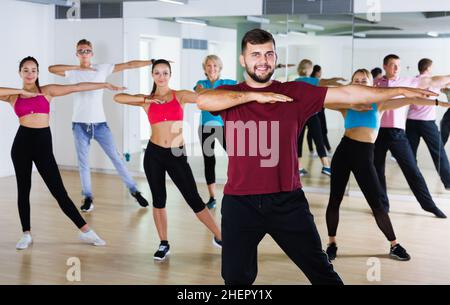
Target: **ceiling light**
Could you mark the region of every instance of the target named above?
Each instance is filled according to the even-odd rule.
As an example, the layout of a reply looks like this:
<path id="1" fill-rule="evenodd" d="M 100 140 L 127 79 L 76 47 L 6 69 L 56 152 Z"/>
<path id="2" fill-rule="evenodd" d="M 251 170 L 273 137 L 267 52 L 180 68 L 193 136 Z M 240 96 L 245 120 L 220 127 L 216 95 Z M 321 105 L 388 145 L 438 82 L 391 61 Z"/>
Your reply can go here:
<path id="1" fill-rule="evenodd" d="M 187 0 L 157 0 L 160 2 L 164 2 L 174 4 L 183 5 L 187 4 Z"/>
<path id="2" fill-rule="evenodd" d="M 203 20 L 196 19 L 180 18 L 176 17 L 178 18 L 173 19 L 176 21 L 174 22 L 185 24 L 190 24 L 202 26 L 207 26 L 207 22 Z"/>
<path id="3" fill-rule="evenodd" d="M 306 36 L 307 34 L 303 32 L 295 31 L 289 31 L 288 34 L 291 34 L 301 36 Z"/>
<path id="4" fill-rule="evenodd" d="M 303 23 L 303 28 L 308 29 L 322 31 L 326 29 L 324 27 L 320 25 L 310 24 L 305 23 L 304 25 Z"/>
<path id="5" fill-rule="evenodd" d="M 266 18 L 259 17 L 255 16 L 247 16 L 246 19 L 248 21 L 259 23 L 266 24 L 270 24 L 270 19 Z"/>

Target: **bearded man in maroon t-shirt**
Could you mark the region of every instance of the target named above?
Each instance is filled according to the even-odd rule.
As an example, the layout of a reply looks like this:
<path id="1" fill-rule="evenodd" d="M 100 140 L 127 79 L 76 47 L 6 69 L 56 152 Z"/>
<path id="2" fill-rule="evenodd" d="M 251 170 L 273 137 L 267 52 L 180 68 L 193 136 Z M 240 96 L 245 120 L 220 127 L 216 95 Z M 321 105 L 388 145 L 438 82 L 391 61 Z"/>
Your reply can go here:
<path id="1" fill-rule="evenodd" d="M 301 185 L 298 170 L 297 147 L 297 139 L 306 121 L 323 108 L 369 110 L 373 102 L 387 100 L 400 95 L 407 97 L 427 97 L 435 94 L 425 90 L 406 88 L 375 88 L 364 86 L 352 85 L 335 88 L 316 87 L 302 82 L 290 82 L 282 83 L 271 80 L 277 60 L 275 42 L 271 34 L 261 29 L 255 29 L 246 33 L 242 41 L 242 50 L 240 62 L 249 76 L 245 82 L 232 86 L 223 86 L 215 90 L 208 90 L 199 95 L 197 103 L 200 109 L 221 115 L 225 125 L 225 134 L 229 159 L 228 170 L 222 205 L 222 276 L 227 284 L 252 284 L 257 276 L 257 247 L 265 235 L 269 234 L 282 249 L 305 274 L 312 284 L 342 284 L 342 280 L 334 270 L 322 248 L 321 241 Z"/>

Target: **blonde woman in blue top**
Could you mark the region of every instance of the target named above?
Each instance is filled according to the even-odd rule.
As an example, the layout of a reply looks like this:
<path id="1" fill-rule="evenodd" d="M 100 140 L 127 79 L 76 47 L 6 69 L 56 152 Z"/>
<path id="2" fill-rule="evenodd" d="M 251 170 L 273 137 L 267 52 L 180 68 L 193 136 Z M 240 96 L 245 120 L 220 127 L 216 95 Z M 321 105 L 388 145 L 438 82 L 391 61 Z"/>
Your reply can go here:
<path id="1" fill-rule="evenodd" d="M 331 164 L 331 169 L 333 173 L 331 177 L 329 202 L 326 213 L 326 217 L 329 239 L 329 243 L 326 252 L 331 260 L 335 259 L 337 254 L 336 235 L 339 219 L 339 209 L 351 171 L 352 171 L 372 211 L 378 226 L 391 244 L 390 257 L 403 261 L 409 260 L 410 256 L 406 251 L 397 241 L 390 219 L 381 202 L 383 192 L 377 174 L 374 164 L 374 145 L 380 126 L 380 117 L 384 111 L 399 108 L 403 106 L 412 104 L 419 105 L 439 105 L 449 107 L 450 105 L 446 103 L 424 99 L 401 98 L 372 104 L 372 109 L 346 110 L 334 109 L 340 111 L 345 119 L 345 134 L 334 154 Z M 352 84 L 372 86 L 373 82 L 371 73 L 365 69 L 359 69 L 352 75 Z"/>
<path id="2" fill-rule="evenodd" d="M 321 173 L 330 176 L 332 172 L 330 166 L 330 162 L 325 147 L 319 114 L 317 113 L 312 116 L 307 122 L 308 132 L 311 136 L 316 146 L 317 153 L 321 161 L 322 165 Z M 345 79 L 339 77 L 327 79 L 311 77 L 313 70 L 313 64 L 311 60 L 307 59 L 302 59 L 298 65 L 297 70 L 299 77 L 295 81 L 305 82 L 315 86 L 328 87 L 341 86 L 340 81 L 345 81 Z M 298 151 L 299 173 L 301 177 L 309 173 L 303 168 L 301 160 L 303 148 L 304 129 L 299 137 L 298 144 Z"/>
<path id="3" fill-rule="evenodd" d="M 210 112 L 201 110 L 201 115 L 199 129 L 199 136 L 202 146 L 202 151 L 205 169 L 205 176 L 208 188 L 210 198 L 206 205 L 210 209 L 214 208 L 216 204 L 215 195 L 215 164 L 216 162 L 214 152 L 216 138 L 226 152 L 226 145 L 224 135 L 224 124 L 221 117 L 212 115 Z M 207 55 L 202 64 L 205 75 L 207 78 L 203 80 L 199 80 L 194 88 L 195 92 L 201 92 L 207 89 L 214 89 L 223 85 L 235 85 L 237 82 L 233 80 L 225 79 L 220 79 L 220 74 L 223 68 L 223 64 L 220 58 L 215 55 Z"/>

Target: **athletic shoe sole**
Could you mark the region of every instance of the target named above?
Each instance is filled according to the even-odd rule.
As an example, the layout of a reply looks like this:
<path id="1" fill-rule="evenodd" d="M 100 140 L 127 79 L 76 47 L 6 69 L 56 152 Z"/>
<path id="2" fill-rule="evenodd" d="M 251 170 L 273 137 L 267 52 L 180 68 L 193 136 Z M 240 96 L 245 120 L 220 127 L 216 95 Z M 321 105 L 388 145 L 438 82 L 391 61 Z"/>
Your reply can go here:
<path id="1" fill-rule="evenodd" d="M 410 256 L 409 258 L 402 258 L 394 254 L 391 254 L 390 252 L 389 256 L 394 259 L 396 260 L 403 261 L 408 261 L 410 260 Z"/>
<path id="2" fill-rule="evenodd" d="M 95 205 L 91 204 L 90 208 L 86 210 L 87 209 L 80 209 L 82 212 L 87 213 L 91 212 L 94 208 L 94 206 Z"/>
<path id="3" fill-rule="evenodd" d="M 25 248 L 20 248 L 16 247 L 16 250 L 23 250 L 27 249 L 31 246 L 33 245 L 33 241 L 31 241 L 31 243 Z"/>
<path id="4" fill-rule="evenodd" d="M 164 257 L 161 258 L 159 257 L 154 256 L 153 259 L 158 261 L 162 261 L 166 259 L 170 253 L 170 250 L 169 250 Z"/>

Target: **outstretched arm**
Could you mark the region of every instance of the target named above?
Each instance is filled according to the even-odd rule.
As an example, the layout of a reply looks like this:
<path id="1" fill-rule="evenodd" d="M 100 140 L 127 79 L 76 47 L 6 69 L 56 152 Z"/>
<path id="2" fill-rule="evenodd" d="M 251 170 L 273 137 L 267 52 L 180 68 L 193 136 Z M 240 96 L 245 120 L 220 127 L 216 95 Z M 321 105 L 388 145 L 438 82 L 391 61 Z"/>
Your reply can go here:
<path id="1" fill-rule="evenodd" d="M 260 103 L 291 102 L 293 99 L 287 96 L 280 94 L 269 92 L 250 92 L 232 91 L 217 89 L 215 90 L 206 90 L 200 93 L 197 97 L 197 104 L 200 109 L 213 112 L 215 111 L 219 111 L 243 104 L 253 101 L 256 101 Z"/>
<path id="2" fill-rule="evenodd" d="M 120 72 L 124 70 L 131 69 L 139 68 L 141 67 L 153 65 L 154 59 L 151 60 L 135 60 L 124 63 L 118 64 L 115 65 L 113 72 Z"/>
<path id="3" fill-rule="evenodd" d="M 396 109 L 407 105 L 411 105 L 434 106 L 440 106 L 450 108 L 450 103 L 436 100 L 433 100 L 421 98 L 400 98 L 398 99 L 393 99 L 386 101 L 378 103 L 378 107 L 379 111 L 383 111 Z"/>
<path id="4" fill-rule="evenodd" d="M 31 92 L 21 89 L 8 88 L 0 87 L 0 99 L 1 101 L 10 102 L 11 96 L 18 95 L 22 95 L 26 97 L 34 97 L 39 95 L 43 95 L 41 93 L 37 93 Z"/>
<path id="5" fill-rule="evenodd" d="M 115 102 L 122 104 L 130 105 L 135 106 L 142 106 L 142 107 L 151 103 L 163 104 L 167 102 L 165 101 L 155 99 L 150 95 L 138 94 L 132 95 L 124 93 L 119 93 L 121 94 L 116 94 L 113 98 Z"/>
<path id="6" fill-rule="evenodd" d="M 320 78 L 318 86 L 326 87 L 331 86 L 337 87 L 342 86 L 344 85 L 339 81 L 346 81 L 346 79 L 340 77 L 336 77 L 334 78 L 324 79 Z"/>
<path id="7" fill-rule="evenodd" d="M 450 75 L 445 75 L 443 76 L 423 77 L 420 78 L 419 85 L 420 88 L 442 88 L 448 86 L 450 83 Z"/>
<path id="8" fill-rule="evenodd" d="M 102 89 L 108 89 L 116 91 L 126 89 L 123 87 L 119 87 L 109 83 L 102 83 L 84 82 L 80 83 L 71 85 L 58 85 L 54 84 L 41 87 L 43 93 L 51 97 L 63 96 L 72 93 L 78 92 L 95 90 Z"/>
<path id="9" fill-rule="evenodd" d="M 124 93 L 115 94 L 113 98 L 115 102 L 122 104 L 130 105 L 135 106 L 144 106 L 149 100 L 150 96 L 141 94 L 132 95 Z"/>
<path id="10" fill-rule="evenodd" d="M 412 88 L 401 87 L 381 88 L 377 88 L 359 85 L 348 85 L 335 88 L 328 88 L 324 104 L 324 108 L 337 109 L 341 109 L 358 108 L 360 104 L 370 104 L 376 101 L 382 102 L 398 96 L 402 96 L 410 98 L 426 98 L 432 96 L 437 96 L 437 94 L 428 90 Z"/>
<path id="11" fill-rule="evenodd" d="M 188 103 L 195 103 L 197 102 L 198 94 L 199 93 L 187 90 L 180 90 L 176 92 L 177 99 L 183 104 Z"/>
<path id="12" fill-rule="evenodd" d="M 57 64 L 59 65 L 53 65 L 48 67 L 49 72 L 64 77 L 66 71 L 76 70 L 87 71 L 95 71 L 95 69 L 91 68 L 84 68 L 80 66 L 76 65 L 63 65 Z"/>

